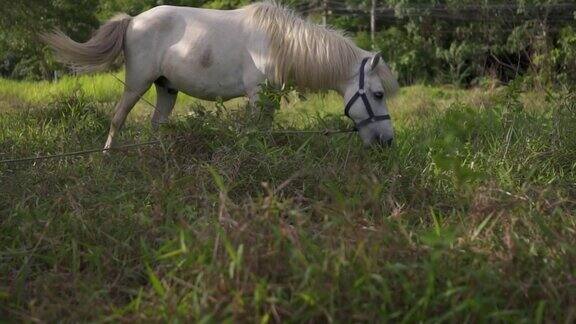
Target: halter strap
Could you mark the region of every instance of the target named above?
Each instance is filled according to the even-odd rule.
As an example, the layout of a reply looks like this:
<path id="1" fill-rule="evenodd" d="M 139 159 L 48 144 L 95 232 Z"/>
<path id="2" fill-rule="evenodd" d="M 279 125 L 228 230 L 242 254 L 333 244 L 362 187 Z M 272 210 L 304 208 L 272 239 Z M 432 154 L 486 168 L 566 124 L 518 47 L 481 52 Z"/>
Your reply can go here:
<path id="1" fill-rule="evenodd" d="M 365 91 L 365 67 L 368 62 L 370 58 L 363 58 L 360 68 L 359 75 L 359 89 L 352 97 L 348 102 L 345 107 L 345 115 L 351 119 L 350 114 L 350 110 L 356 101 L 361 98 L 369 117 L 357 123 L 355 121 L 355 129 L 358 130 L 364 127 L 373 122 L 391 119 L 390 115 L 375 115 Z"/>

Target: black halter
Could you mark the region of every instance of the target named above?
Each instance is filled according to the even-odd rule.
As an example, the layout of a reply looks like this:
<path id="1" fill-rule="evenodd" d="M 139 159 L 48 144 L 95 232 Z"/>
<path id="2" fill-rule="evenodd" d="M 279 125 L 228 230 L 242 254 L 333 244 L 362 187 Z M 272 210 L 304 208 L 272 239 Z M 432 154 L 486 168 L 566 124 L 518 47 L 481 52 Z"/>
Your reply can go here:
<path id="1" fill-rule="evenodd" d="M 360 97 L 363 102 L 367 112 L 369 116 L 368 118 L 357 123 L 355 123 L 355 130 L 359 130 L 363 127 L 373 122 L 391 119 L 390 115 L 375 115 L 373 111 L 368 98 L 364 87 L 365 83 L 365 67 L 369 59 L 370 58 L 364 58 L 361 63 L 359 75 L 359 89 L 354 95 L 348 102 L 345 108 L 345 115 L 351 119 L 349 113 L 352 106 Z"/>

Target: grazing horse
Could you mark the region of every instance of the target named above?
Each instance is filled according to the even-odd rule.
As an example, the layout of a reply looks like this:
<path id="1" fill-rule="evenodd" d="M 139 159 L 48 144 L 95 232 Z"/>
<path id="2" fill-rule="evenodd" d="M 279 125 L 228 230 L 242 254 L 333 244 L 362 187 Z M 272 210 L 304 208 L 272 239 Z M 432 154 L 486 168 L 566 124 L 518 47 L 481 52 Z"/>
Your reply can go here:
<path id="1" fill-rule="evenodd" d="M 353 120 L 365 145 L 376 143 L 391 144 L 394 134 L 385 100 L 398 91 L 398 82 L 380 56 L 361 49 L 339 32 L 304 20 L 292 11 L 273 2 L 260 2 L 235 10 L 216 10 L 170 6 L 158 6 L 134 17 L 121 14 L 102 25 L 86 43 L 77 43 L 59 31 L 41 35 L 42 39 L 54 49 L 60 61 L 68 64 L 78 72 L 90 72 L 104 69 L 123 53 L 126 67 L 125 86 L 121 100 L 117 103 L 104 150 L 112 148 L 115 136 L 124 124 L 127 115 L 142 95 L 155 83 L 157 94 L 157 107 L 152 118 L 153 127 L 166 122 L 173 108 L 179 91 L 195 97 L 207 100 L 227 99 L 247 95 L 252 106 L 257 102 L 261 85 L 267 80 L 279 86 L 291 81 L 298 88 L 310 90 L 334 90 L 342 95 L 346 104 L 345 114 Z"/>

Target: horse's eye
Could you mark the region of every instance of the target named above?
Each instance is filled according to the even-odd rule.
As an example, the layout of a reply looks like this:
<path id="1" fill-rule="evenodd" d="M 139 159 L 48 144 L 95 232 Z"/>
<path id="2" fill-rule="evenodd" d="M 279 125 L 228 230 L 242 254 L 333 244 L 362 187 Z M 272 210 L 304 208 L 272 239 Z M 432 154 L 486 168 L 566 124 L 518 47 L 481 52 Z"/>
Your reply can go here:
<path id="1" fill-rule="evenodd" d="M 382 99 L 384 97 L 384 93 L 382 92 L 374 92 L 373 94 L 375 98 L 380 99 Z"/>

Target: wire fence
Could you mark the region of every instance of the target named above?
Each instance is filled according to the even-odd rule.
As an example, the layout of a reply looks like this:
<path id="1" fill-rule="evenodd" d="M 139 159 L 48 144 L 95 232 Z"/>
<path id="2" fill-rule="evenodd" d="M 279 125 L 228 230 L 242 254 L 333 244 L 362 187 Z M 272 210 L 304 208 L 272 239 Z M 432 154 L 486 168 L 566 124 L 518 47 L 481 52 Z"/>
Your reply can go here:
<path id="1" fill-rule="evenodd" d="M 504 20 L 518 20 L 545 19 L 549 22 L 566 22 L 575 21 L 576 3 L 572 2 L 539 5 L 533 4 L 455 4 L 448 5 L 444 4 L 421 4 L 399 5 L 393 6 L 376 1 L 374 11 L 369 4 L 353 4 L 340 0 L 326 0 L 303 3 L 296 5 L 295 10 L 304 15 L 314 15 L 368 17 L 372 15 L 379 19 L 399 19 L 419 17 L 423 17 L 462 21 L 500 22 Z"/>

